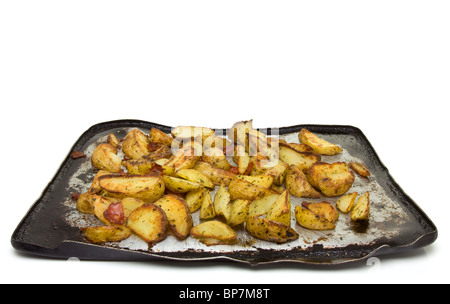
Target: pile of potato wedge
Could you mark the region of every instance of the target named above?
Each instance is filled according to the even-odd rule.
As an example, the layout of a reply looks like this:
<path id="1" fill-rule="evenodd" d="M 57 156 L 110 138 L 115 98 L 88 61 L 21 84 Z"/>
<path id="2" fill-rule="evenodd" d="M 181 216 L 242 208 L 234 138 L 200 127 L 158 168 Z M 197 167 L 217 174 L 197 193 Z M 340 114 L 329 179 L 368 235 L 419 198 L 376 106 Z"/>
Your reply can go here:
<path id="1" fill-rule="evenodd" d="M 93 243 L 118 242 L 135 234 L 150 245 L 160 242 L 170 234 L 182 241 L 190 236 L 207 245 L 234 244 L 239 243 L 235 229 L 245 226 L 245 231 L 255 238 L 277 243 L 283 243 L 296 240 L 301 229 L 326 230 L 334 229 L 340 213 L 351 213 L 351 221 L 369 220 L 370 205 L 369 193 L 348 193 L 355 180 L 355 172 L 365 179 L 371 174 L 363 164 L 339 162 L 329 163 L 324 161 L 327 156 L 339 154 L 344 150 L 337 145 L 326 141 L 304 128 L 298 133 L 299 143 L 289 143 L 274 136 L 269 136 L 253 128 L 252 120 L 236 122 L 226 135 L 217 135 L 214 130 L 206 127 L 180 126 L 172 129 L 170 135 L 154 127 L 147 133 L 137 128 L 132 129 L 120 140 L 113 134 L 109 135 L 106 141 L 97 145 L 92 153 L 91 162 L 96 172 L 89 189 L 77 197 L 77 210 L 83 213 L 93 214 L 102 224 L 97 226 L 81 227 L 84 236 Z M 291 196 L 301 198 L 324 199 L 320 202 L 305 202 L 292 208 Z M 194 226 L 192 215 L 198 212 L 200 224 Z M 336 203 L 330 203 L 326 198 L 337 197 Z M 297 223 L 300 229 L 294 229 L 292 222 Z"/>

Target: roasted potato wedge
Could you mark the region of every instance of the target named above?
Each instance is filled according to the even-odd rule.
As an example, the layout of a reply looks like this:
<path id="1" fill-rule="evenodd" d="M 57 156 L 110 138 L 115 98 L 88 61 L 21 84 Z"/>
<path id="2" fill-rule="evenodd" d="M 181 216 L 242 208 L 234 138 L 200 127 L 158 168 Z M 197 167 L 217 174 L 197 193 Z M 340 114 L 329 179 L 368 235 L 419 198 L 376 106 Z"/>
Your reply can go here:
<path id="1" fill-rule="evenodd" d="M 315 164 L 308 170 L 307 177 L 308 182 L 321 192 L 324 196 L 331 197 L 339 196 L 344 194 L 350 189 L 354 182 L 355 176 L 353 172 L 349 169 L 348 165 L 344 162 L 336 162 L 332 164 L 324 163 L 325 162 L 320 162 Z"/>
<path id="2" fill-rule="evenodd" d="M 369 219 L 370 213 L 370 195 L 368 191 L 367 191 L 358 198 L 352 209 L 350 214 L 352 222 L 353 221 L 364 221 Z"/>
<path id="3" fill-rule="evenodd" d="M 141 199 L 148 203 L 154 202 L 164 194 L 165 188 L 164 182 L 160 174 L 150 174 L 146 175 L 104 175 L 98 178 L 99 184 L 101 188 L 108 192 L 108 194 L 118 198 L 131 197 Z"/>
<path id="4" fill-rule="evenodd" d="M 151 203 L 147 203 L 137 208 L 129 215 L 126 226 L 130 229 L 143 240 L 148 243 L 154 244 L 159 242 L 166 238 L 167 234 L 168 222 L 165 212 L 159 207 Z"/>
<path id="5" fill-rule="evenodd" d="M 203 187 L 199 189 L 190 191 L 186 193 L 185 200 L 188 206 L 190 213 L 193 213 L 197 211 L 201 208 L 206 191 Z"/>
<path id="6" fill-rule="evenodd" d="M 235 231 L 231 227 L 224 223 L 216 220 L 211 220 L 200 224 L 195 226 L 191 230 L 190 235 L 195 238 L 199 240 L 209 246 L 212 245 L 227 245 L 234 244 L 238 243 L 237 235 Z"/>
<path id="7" fill-rule="evenodd" d="M 340 197 L 336 202 L 336 206 L 340 212 L 347 213 L 351 211 L 356 200 L 358 193 L 356 192 L 352 192 L 354 193 L 348 193 Z"/>
<path id="8" fill-rule="evenodd" d="M 216 217 L 214 205 L 213 200 L 212 200 L 210 191 L 209 191 L 205 189 L 205 193 L 203 198 L 202 205 L 200 211 L 200 219 L 203 220 L 208 220 L 212 219 Z"/>
<path id="9" fill-rule="evenodd" d="M 136 198 L 128 197 L 127 197 L 119 201 L 122 203 L 122 204 L 125 217 L 128 218 L 129 215 L 137 208 L 145 204 L 145 201 Z"/>
<path id="10" fill-rule="evenodd" d="M 80 194 L 77 200 L 76 207 L 79 212 L 87 214 L 94 214 L 94 212 L 92 204 L 92 194 L 91 194 L 88 192 Z"/>
<path id="11" fill-rule="evenodd" d="M 98 244 L 102 244 L 108 242 L 118 242 L 126 239 L 131 236 L 133 232 L 129 229 L 125 227 L 109 226 L 93 226 L 91 227 L 84 227 L 80 228 L 81 232 L 85 235 L 85 237 L 93 243 Z"/>
<path id="12" fill-rule="evenodd" d="M 172 195 L 165 195 L 158 200 L 154 204 L 162 209 L 165 213 L 170 227 L 176 237 L 180 240 L 184 240 L 189 236 L 191 228 L 193 227 L 193 221 L 186 201 L 176 196 Z"/>
<path id="13" fill-rule="evenodd" d="M 164 175 L 163 178 L 166 188 L 175 193 L 186 193 L 190 191 L 197 190 L 203 187 L 201 184 L 187 180 L 171 176 Z"/>
<path id="14" fill-rule="evenodd" d="M 190 146 L 184 147 L 180 149 L 170 158 L 168 162 L 163 165 L 164 172 L 169 175 L 179 170 L 184 169 L 189 169 L 194 168 L 200 158 L 200 156 L 195 155 L 195 149 Z"/>
<path id="15" fill-rule="evenodd" d="M 370 176 L 370 172 L 368 168 L 363 164 L 356 162 L 351 162 L 347 165 L 360 176 L 364 177 L 368 177 Z"/>
<path id="16" fill-rule="evenodd" d="M 209 137 L 214 135 L 215 134 L 214 130 L 206 127 L 184 126 L 179 126 L 172 129 L 171 132 L 172 137 L 178 140 L 185 141 L 192 139 L 198 139 L 200 138 L 203 142 Z"/>
<path id="17" fill-rule="evenodd" d="M 122 162 L 120 158 L 117 154 L 117 149 L 112 145 L 108 143 L 100 143 L 94 150 L 91 159 L 92 165 L 96 168 L 100 170 L 104 170 L 112 173 L 116 173 L 120 172 L 121 168 L 121 164 Z"/>
<path id="18" fill-rule="evenodd" d="M 338 154 L 342 152 L 342 148 L 337 145 L 330 143 L 319 137 L 315 134 L 306 129 L 302 129 L 299 133 L 298 137 L 299 137 L 300 142 L 309 146 L 313 149 L 314 152 L 323 155 L 334 155 Z"/>
<path id="19" fill-rule="evenodd" d="M 314 164 L 321 161 L 321 156 L 317 154 L 309 152 L 299 152 L 289 147 L 285 146 L 279 146 L 279 159 L 289 165 L 296 165 L 301 171 L 306 172 Z"/>
<path id="20" fill-rule="evenodd" d="M 260 217 L 249 217 L 246 223 L 246 231 L 251 235 L 256 238 L 272 242 L 280 243 L 284 243 L 292 241 L 298 239 L 299 235 L 294 229 L 279 222 L 270 220 Z"/>
<path id="21" fill-rule="evenodd" d="M 202 173 L 194 169 L 181 169 L 176 172 L 176 175 L 182 178 L 192 182 L 197 183 L 207 188 L 212 189 L 215 187 L 211 180 Z"/>
<path id="22" fill-rule="evenodd" d="M 214 200 L 214 205 L 215 213 L 219 218 L 223 218 L 226 221 L 228 221 L 230 217 L 231 211 L 231 197 L 225 185 L 220 185 L 215 195 Z"/>
<path id="23" fill-rule="evenodd" d="M 279 194 L 270 194 L 263 197 L 264 198 L 257 199 L 251 202 L 249 206 L 249 216 L 257 217 L 260 216 L 267 214 L 271 208 L 271 207 L 277 200 L 280 196 Z"/>
<path id="24" fill-rule="evenodd" d="M 117 138 L 114 133 L 110 133 L 112 134 L 109 134 L 107 138 L 107 142 L 113 146 L 117 149 L 121 149 L 121 145 L 119 140 Z"/>
<path id="25" fill-rule="evenodd" d="M 248 150 L 248 142 L 249 140 L 248 135 L 251 129 L 252 131 L 253 129 L 252 119 L 248 121 L 244 121 L 236 122 L 230 129 L 228 133 L 228 138 L 233 142 L 244 147 L 247 152 Z"/>
<path id="26" fill-rule="evenodd" d="M 289 227 L 290 227 L 291 223 L 291 207 L 289 190 L 287 190 L 282 193 L 272 205 L 266 215 L 266 219 L 276 221 L 281 223 Z"/>
<path id="27" fill-rule="evenodd" d="M 245 180 L 239 178 L 235 178 L 229 183 L 228 190 L 231 196 L 231 200 L 241 199 L 248 200 L 253 200 L 261 198 L 269 194 L 274 193 L 270 190 L 251 183 Z"/>
<path id="28" fill-rule="evenodd" d="M 287 171 L 285 182 L 286 188 L 289 190 L 290 194 L 296 197 L 311 198 L 318 198 L 322 195 L 312 187 L 309 183 L 304 173 L 295 165 L 290 165 Z"/>
<path id="29" fill-rule="evenodd" d="M 172 151 L 170 147 L 160 143 L 159 147 L 151 151 L 147 154 L 142 156 L 142 158 L 151 161 L 157 162 L 162 159 L 168 159 L 172 157 Z"/>
<path id="30" fill-rule="evenodd" d="M 133 159 L 122 161 L 122 165 L 127 169 L 127 173 L 130 175 L 144 175 L 149 173 L 155 170 L 159 170 L 160 166 L 155 162 L 147 159 L 142 158 L 140 159 Z"/>
<path id="31" fill-rule="evenodd" d="M 306 202 L 302 202 L 302 207 L 303 207 L 309 210 L 323 218 L 332 223 L 334 223 L 338 220 L 339 216 L 339 214 L 337 210 L 333 205 L 328 202 L 324 201 L 316 203 Z"/>
<path id="32" fill-rule="evenodd" d="M 310 210 L 299 205 L 295 206 L 295 217 L 298 224 L 303 227 L 308 229 L 315 230 L 332 230 L 336 228 L 335 224 L 329 221 Z"/>
<path id="33" fill-rule="evenodd" d="M 274 179 L 272 175 L 269 175 L 265 174 L 263 175 L 252 176 L 244 175 L 237 175 L 236 177 L 237 179 L 241 179 L 251 183 L 257 186 L 268 189 L 272 186 L 273 182 Z"/>
<path id="34" fill-rule="evenodd" d="M 104 213 L 108 208 L 114 201 L 98 195 L 93 195 L 91 200 L 93 209 L 93 213 L 102 223 L 106 225 L 111 226 L 114 224 L 105 218 Z"/>
<path id="35" fill-rule="evenodd" d="M 151 128 L 149 132 L 149 139 L 150 141 L 155 143 L 159 143 L 168 147 L 170 147 L 172 143 L 173 139 L 171 136 L 156 128 Z"/>
<path id="36" fill-rule="evenodd" d="M 287 143 L 286 141 L 282 140 L 280 140 L 279 143 L 280 146 L 285 146 L 294 150 L 301 153 L 304 152 L 314 152 L 312 148 L 309 146 L 305 144 L 301 143 Z"/>
<path id="37" fill-rule="evenodd" d="M 281 186 L 284 184 L 287 172 L 288 172 L 289 165 L 286 163 L 280 161 L 278 164 L 268 169 L 264 172 L 264 175 L 269 175 L 273 177 L 273 184 L 277 186 Z"/>
<path id="38" fill-rule="evenodd" d="M 225 154 L 222 149 L 215 147 L 214 147 L 204 150 L 204 151 L 201 159 L 206 162 L 214 166 L 223 170 L 228 170 L 232 167 L 231 166 Z"/>
<path id="39" fill-rule="evenodd" d="M 200 160 L 194 168 L 196 170 L 200 172 L 210 179 L 214 184 L 215 185 L 223 185 L 221 184 L 228 186 L 231 181 L 236 175 L 234 173 L 220 169 L 211 165 L 211 164 L 201 161 Z"/>
<path id="40" fill-rule="evenodd" d="M 243 200 L 239 199 L 234 201 L 231 204 L 231 210 L 230 215 L 228 219 L 227 224 L 231 226 L 236 226 L 246 222 L 248 218 L 249 212 L 249 206 L 251 202 L 250 200 Z"/>
<path id="41" fill-rule="evenodd" d="M 122 151 L 130 158 L 135 159 L 139 159 L 146 155 L 150 153 L 149 146 L 150 142 L 147 136 L 141 130 L 137 129 L 131 129 L 126 135 L 122 143 Z"/>

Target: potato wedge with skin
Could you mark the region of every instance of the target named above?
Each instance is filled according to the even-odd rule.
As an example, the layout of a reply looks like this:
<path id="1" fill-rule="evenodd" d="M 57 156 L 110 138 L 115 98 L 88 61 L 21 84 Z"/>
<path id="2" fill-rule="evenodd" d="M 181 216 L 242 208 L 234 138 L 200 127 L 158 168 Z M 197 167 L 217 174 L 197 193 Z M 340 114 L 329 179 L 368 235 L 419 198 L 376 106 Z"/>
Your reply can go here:
<path id="1" fill-rule="evenodd" d="M 225 154 L 222 149 L 214 147 L 212 147 L 208 149 L 204 149 L 204 152 L 201 158 L 204 161 L 214 166 L 223 170 L 228 170 L 232 167 L 231 166 Z"/>
<path id="2" fill-rule="evenodd" d="M 228 219 L 227 224 L 231 226 L 236 226 L 246 222 L 248 218 L 249 212 L 249 206 L 251 202 L 250 200 L 236 200 L 231 203 L 231 210 L 230 215 Z"/>
<path id="3" fill-rule="evenodd" d="M 121 164 L 122 162 L 120 158 L 117 154 L 117 149 L 112 145 L 108 143 L 100 143 L 94 150 L 91 159 L 92 165 L 96 168 L 100 170 L 104 170 L 112 173 L 116 173 L 120 172 L 121 168 Z"/>
<path id="4" fill-rule="evenodd" d="M 220 169 L 211 165 L 211 164 L 201 161 L 200 160 L 194 168 L 196 170 L 200 172 L 206 176 L 216 185 L 223 185 L 221 184 L 228 186 L 231 181 L 236 175 L 234 173 Z"/>
<path id="5" fill-rule="evenodd" d="M 370 196 L 369 192 L 365 192 L 364 194 L 360 196 L 354 205 L 354 207 L 352 208 L 350 216 L 352 221 L 364 221 L 369 219 L 370 213 Z"/>
<path id="6" fill-rule="evenodd" d="M 309 146 L 313 149 L 314 152 L 323 155 L 336 155 L 342 152 L 342 148 L 337 145 L 330 143 L 319 137 L 315 134 L 306 129 L 302 129 L 299 133 L 298 137 L 299 137 L 300 142 Z"/>
<path id="7" fill-rule="evenodd" d="M 157 243 L 165 239 L 167 235 L 168 223 L 166 215 L 164 211 L 159 207 L 151 203 L 147 203 L 135 209 L 128 217 L 126 226 L 134 232 L 138 236 L 146 242 L 152 244 Z"/>
<path id="8" fill-rule="evenodd" d="M 350 193 L 346 194 L 339 198 L 336 202 L 336 206 L 340 212 L 347 213 L 351 211 L 356 200 L 358 193 L 356 192 L 352 192 L 354 193 Z"/>
<path id="9" fill-rule="evenodd" d="M 80 194 L 77 200 L 77 202 L 76 207 L 79 212 L 87 214 L 94 214 L 94 210 L 92 204 L 92 194 L 88 193 L 90 192 L 85 192 L 87 193 Z"/>
<path id="10" fill-rule="evenodd" d="M 129 215 L 137 208 L 141 206 L 146 203 L 144 201 L 136 198 L 126 197 L 120 201 L 122 204 L 125 217 L 128 218 Z"/>
<path id="11" fill-rule="evenodd" d="M 93 214 L 104 224 L 110 226 L 125 226 L 123 225 L 116 225 L 110 222 L 104 215 L 105 212 L 111 204 L 120 202 L 120 200 L 118 199 L 110 199 L 97 195 L 93 195 L 91 200 L 93 209 Z"/>
<path id="12" fill-rule="evenodd" d="M 125 227 L 109 226 L 93 226 L 91 227 L 84 227 L 80 228 L 81 231 L 90 242 L 97 244 L 102 244 L 108 242 L 118 242 L 128 238 L 134 233 L 129 229 Z"/>
<path id="13" fill-rule="evenodd" d="M 363 164 L 356 162 L 351 162 L 348 164 L 350 168 L 354 171 L 360 176 L 364 177 L 368 177 L 370 176 L 370 172 L 367 167 Z"/>
<path id="14" fill-rule="evenodd" d="M 271 208 L 272 205 L 276 202 L 280 195 L 278 194 L 272 194 L 262 197 L 264 198 L 257 199 L 251 202 L 249 206 L 249 216 L 257 217 L 260 216 L 267 214 Z"/>
<path id="15" fill-rule="evenodd" d="M 171 146 L 173 139 L 171 136 L 160 130 L 156 128 L 151 128 L 149 132 L 149 138 L 151 142 L 159 143 L 169 147 Z"/>
<path id="16" fill-rule="evenodd" d="M 247 181 L 239 178 L 235 178 L 229 183 L 228 190 L 231 196 L 231 200 L 242 199 L 249 200 L 253 200 L 261 198 L 269 194 L 274 193 L 269 189 L 258 186 Z"/>
<path id="17" fill-rule="evenodd" d="M 179 126 L 172 129 L 171 132 L 172 137 L 176 140 L 185 141 L 191 139 L 196 139 L 200 138 L 203 142 L 209 137 L 214 135 L 215 131 L 212 129 L 206 127 L 184 126 Z"/>
<path id="18" fill-rule="evenodd" d="M 127 173 L 131 175 L 144 175 L 149 173 L 153 171 L 154 170 L 159 170 L 159 166 L 156 162 L 148 160 L 149 159 L 140 158 L 142 159 L 134 159 L 122 161 L 122 165 L 127 169 Z"/>
<path id="19" fill-rule="evenodd" d="M 291 223 L 291 206 L 289 190 L 285 190 L 277 199 L 272 205 L 266 215 L 266 219 L 276 221 L 281 223 L 289 227 L 290 227 Z"/>
<path id="20" fill-rule="evenodd" d="M 225 185 L 221 185 L 217 191 L 214 198 L 214 207 L 216 216 L 222 218 L 226 221 L 228 221 L 230 217 L 231 211 L 231 197 Z"/>
<path id="21" fill-rule="evenodd" d="M 113 146 L 117 149 L 121 149 L 121 145 L 119 140 L 117 138 L 114 133 L 110 133 L 112 134 L 109 134 L 107 138 L 107 142 Z"/>
<path id="22" fill-rule="evenodd" d="M 181 169 L 176 172 L 176 175 L 182 178 L 192 182 L 200 184 L 204 187 L 212 189 L 215 187 L 211 180 L 202 173 L 194 169 Z"/>
<path id="23" fill-rule="evenodd" d="M 201 184 L 193 182 L 183 179 L 171 176 L 168 176 L 164 175 L 163 178 L 166 188 L 175 193 L 186 193 L 190 191 L 199 189 L 203 187 Z"/>
<path id="24" fill-rule="evenodd" d="M 289 165 L 296 165 L 301 171 L 306 172 L 314 164 L 321 161 L 321 156 L 317 154 L 309 152 L 299 152 L 289 147 L 283 146 L 279 146 L 279 159 Z"/>
<path id="25" fill-rule="evenodd" d="M 273 167 L 270 168 L 265 171 L 264 175 L 269 175 L 273 177 L 273 184 L 277 186 L 281 186 L 284 184 L 287 172 L 288 172 L 289 165 L 288 164 L 283 162 L 279 162 L 278 164 Z"/>
<path id="26" fill-rule="evenodd" d="M 299 236 L 297 232 L 294 229 L 279 222 L 270 220 L 260 217 L 249 217 L 246 223 L 246 231 L 251 235 L 256 238 L 272 242 L 280 243 L 284 243 L 296 240 Z"/>
<path id="27" fill-rule="evenodd" d="M 348 165 L 344 162 L 336 162 L 331 164 L 320 162 L 315 164 L 308 170 L 307 177 L 308 182 L 321 192 L 323 194 L 328 197 L 332 197 L 339 196 L 344 194 L 350 189 L 354 182 L 355 178 L 355 174 L 349 169 Z"/>
<path id="28" fill-rule="evenodd" d="M 212 200 L 210 191 L 206 190 L 205 189 L 205 193 L 200 211 L 200 219 L 203 220 L 208 220 L 212 219 L 216 217 L 214 205 L 213 200 Z"/>
<path id="29" fill-rule="evenodd" d="M 110 175 L 112 173 L 105 170 L 99 170 L 94 177 L 94 178 L 88 191 L 87 192 L 87 193 L 92 194 L 97 194 L 101 192 L 102 190 L 102 188 L 100 187 L 98 179 L 102 176 L 106 175 Z"/>
<path id="30" fill-rule="evenodd" d="M 317 214 L 313 212 L 308 209 L 298 205 L 295 208 L 295 215 L 297 223 L 301 226 L 307 229 L 316 230 L 332 230 L 336 227 L 334 223 L 330 222 L 324 218 L 321 217 Z"/>
<path id="31" fill-rule="evenodd" d="M 142 158 L 147 160 L 156 162 L 162 159 L 167 159 L 167 160 L 173 156 L 172 151 L 170 147 L 162 144 L 161 143 L 160 147 L 155 150 L 150 151 L 148 154 L 142 156 Z"/>
<path id="32" fill-rule="evenodd" d="M 249 140 L 248 135 L 251 129 L 252 131 L 253 129 L 252 120 L 248 120 L 250 121 L 240 121 L 233 124 L 229 131 L 228 136 L 229 139 L 236 144 L 240 145 L 244 147 L 247 152 L 248 150 L 248 142 Z"/>
<path id="33" fill-rule="evenodd" d="M 131 129 L 126 135 L 122 143 L 122 151 L 130 158 L 135 159 L 139 159 L 146 155 L 150 153 L 149 146 L 150 142 L 147 136 L 141 130 L 137 129 Z"/>
<path id="34" fill-rule="evenodd" d="M 265 174 L 263 175 L 252 176 L 244 175 L 237 175 L 236 178 L 244 180 L 253 184 L 260 187 L 268 189 L 272 186 L 273 182 L 273 176 Z"/>
<path id="35" fill-rule="evenodd" d="M 190 191 L 186 193 L 185 200 L 188 206 L 190 213 L 193 213 L 197 211 L 201 208 L 206 191 L 203 187 L 199 189 Z"/>
<path id="36" fill-rule="evenodd" d="M 238 243 L 237 235 L 235 231 L 231 227 L 224 223 L 216 220 L 211 220 L 200 224 L 195 226 L 191 230 L 190 235 L 195 238 L 199 240 L 207 245 L 229 245 Z"/>
<path id="37" fill-rule="evenodd" d="M 279 144 L 280 146 L 284 146 L 292 149 L 298 152 L 314 152 L 312 148 L 309 146 L 305 144 L 299 143 L 288 143 L 285 141 L 280 141 Z"/>
<path id="38" fill-rule="evenodd" d="M 175 236 L 180 240 L 186 239 L 189 235 L 190 231 L 193 226 L 193 221 L 186 201 L 176 196 L 172 195 L 165 195 L 155 202 L 154 203 L 155 205 L 160 207 L 165 213 L 170 226 Z"/>
<path id="39" fill-rule="evenodd" d="M 322 202 L 314 203 L 308 202 L 304 202 L 300 205 L 305 208 L 309 210 L 323 218 L 332 223 L 334 223 L 338 220 L 339 216 L 339 214 L 336 208 L 331 204 L 328 202 L 324 201 Z"/>
<path id="40" fill-rule="evenodd" d="M 108 194 L 118 198 L 131 197 L 141 199 L 148 203 L 154 202 L 164 194 L 165 189 L 165 185 L 161 175 L 154 173 L 156 174 L 140 175 L 104 175 L 98 178 L 100 187 L 108 192 Z"/>
<path id="41" fill-rule="evenodd" d="M 233 158 L 236 163 L 238 166 L 238 170 L 239 174 L 243 174 L 248 171 L 247 170 L 250 164 L 251 159 L 247 152 L 245 150 L 244 146 L 240 145 L 238 145 L 235 150 L 235 154 Z"/>
<path id="42" fill-rule="evenodd" d="M 318 198 L 322 195 L 312 187 L 309 183 L 304 173 L 295 165 L 292 165 L 288 168 L 285 180 L 285 184 L 287 189 L 289 190 L 290 194 L 296 197 L 311 198 Z"/>
<path id="43" fill-rule="evenodd" d="M 165 174 L 171 174 L 181 169 L 189 169 L 194 168 L 201 156 L 196 156 L 193 147 L 183 147 L 176 152 L 169 160 L 168 162 L 163 165 L 163 167 Z"/>

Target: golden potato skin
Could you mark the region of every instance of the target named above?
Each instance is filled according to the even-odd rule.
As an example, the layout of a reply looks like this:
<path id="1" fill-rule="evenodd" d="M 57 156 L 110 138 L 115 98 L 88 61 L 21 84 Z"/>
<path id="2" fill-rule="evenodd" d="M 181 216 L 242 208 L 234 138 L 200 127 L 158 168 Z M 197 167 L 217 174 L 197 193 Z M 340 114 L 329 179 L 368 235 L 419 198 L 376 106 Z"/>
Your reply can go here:
<path id="1" fill-rule="evenodd" d="M 150 142 L 147 136 L 141 130 L 137 129 L 131 129 L 127 134 L 124 139 L 122 143 L 122 149 L 125 154 L 130 158 L 135 159 L 139 159 L 146 155 L 150 153 L 150 149 L 149 148 Z"/>
<path id="2" fill-rule="evenodd" d="M 308 171 L 307 178 L 308 182 L 312 185 L 317 189 L 321 191 L 322 194 L 328 197 L 334 197 L 342 195 L 346 193 L 350 189 L 354 182 L 355 178 L 355 174 L 348 167 L 347 163 L 343 162 L 336 162 L 332 164 L 320 162 L 313 165 Z"/>
<path id="3" fill-rule="evenodd" d="M 234 173 L 217 168 L 206 162 L 200 161 L 198 161 L 197 165 L 193 168 L 195 169 L 203 174 L 211 180 L 214 184 L 215 185 L 223 185 L 221 184 L 228 186 L 232 179 L 236 177 Z"/>
<path id="4" fill-rule="evenodd" d="M 289 190 L 290 194 L 296 197 L 311 198 L 318 198 L 322 195 L 312 187 L 307 180 L 307 179 L 303 172 L 295 165 L 292 165 L 288 168 L 285 180 L 285 184 L 287 189 Z"/>
<path id="5" fill-rule="evenodd" d="M 149 132 L 149 137 L 150 141 L 155 143 L 159 143 L 166 146 L 171 146 L 173 139 L 171 136 L 156 128 L 151 128 Z"/>
<path id="6" fill-rule="evenodd" d="M 132 231 L 126 227 L 108 226 L 94 226 L 90 227 L 84 227 L 80 228 L 81 232 L 93 243 L 98 244 L 102 244 L 108 242 L 117 242 L 126 239 L 132 235 Z"/>
<path id="7" fill-rule="evenodd" d="M 192 228 L 190 234 L 193 237 L 200 240 L 200 241 L 209 246 L 214 245 L 227 245 L 234 244 L 238 243 L 237 235 L 235 231 L 231 227 L 224 223 L 220 221 L 216 220 L 210 220 L 197 225 Z"/>
<path id="8" fill-rule="evenodd" d="M 108 143 L 100 143 L 94 150 L 91 159 L 92 165 L 96 168 L 100 170 L 104 170 L 112 173 L 116 173 L 120 172 L 121 168 L 121 164 L 122 162 L 120 158 L 117 154 L 117 149 L 112 145 Z"/>
<path id="9" fill-rule="evenodd" d="M 334 144 L 328 142 L 319 137 L 306 129 L 302 129 L 299 133 L 298 135 L 300 142 L 309 146 L 312 148 L 314 152 L 323 155 L 334 155 L 338 154 L 342 152 L 342 148 Z"/>
<path id="10" fill-rule="evenodd" d="M 329 221 L 308 209 L 298 205 L 295 208 L 295 217 L 298 224 L 303 227 L 307 229 L 316 230 L 332 230 L 336 228 L 335 224 Z"/>
<path id="11" fill-rule="evenodd" d="M 129 216 L 127 220 L 126 226 L 147 243 L 157 243 L 165 239 L 167 235 L 168 220 L 164 211 L 159 207 L 155 205 L 150 203 L 151 204 L 145 204 L 140 207 L 136 208 Z"/>
<path id="12" fill-rule="evenodd" d="M 280 243 L 284 243 L 292 241 L 298 239 L 299 235 L 294 229 L 279 222 L 274 221 L 270 220 L 260 217 L 249 217 L 246 223 L 246 231 L 251 235 L 256 238 L 272 242 Z"/>
<path id="13" fill-rule="evenodd" d="M 193 221 L 188 207 L 186 201 L 179 197 L 168 194 L 170 195 L 165 195 L 155 202 L 153 203 L 162 209 L 165 213 L 170 226 L 175 235 L 179 240 L 183 240 L 187 238 L 193 225 Z"/>
<path id="14" fill-rule="evenodd" d="M 351 211 L 351 220 L 354 221 L 365 221 L 369 219 L 370 213 L 370 193 L 367 191 L 358 198 L 353 207 Z"/>
<path id="15" fill-rule="evenodd" d="M 253 184 L 245 180 L 239 178 L 235 178 L 230 182 L 229 187 L 229 191 L 232 200 L 240 199 L 249 200 L 253 200 L 261 198 L 269 194 L 273 194 L 271 190 Z"/>

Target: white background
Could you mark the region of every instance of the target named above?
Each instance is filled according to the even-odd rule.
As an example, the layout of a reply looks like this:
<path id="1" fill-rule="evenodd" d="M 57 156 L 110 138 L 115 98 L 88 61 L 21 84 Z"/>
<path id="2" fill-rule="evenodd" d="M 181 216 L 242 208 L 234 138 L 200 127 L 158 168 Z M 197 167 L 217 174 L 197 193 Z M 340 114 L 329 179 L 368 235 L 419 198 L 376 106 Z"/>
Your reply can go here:
<path id="1" fill-rule="evenodd" d="M 1 1 L 0 6 L 0 70 L 2 193 L 0 279 L 1 283 L 93 283 L 98 282 L 157 283 L 449 283 L 449 176 L 449 111 L 446 106 L 450 99 L 450 5 L 448 1 L 164 1 L 44 1 Z M 72 262 L 31 257 L 16 252 L 10 244 L 10 238 L 16 226 L 47 185 L 79 136 L 93 124 L 116 119 L 139 119 L 171 126 L 191 124 L 220 128 L 230 127 L 235 121 L 253 119 L 255 127 L 277 127 L 308 123 L 354 125 L 363 131 L 394 178 L 438 226 L 439 238 L 431 246 L 408 253 L 381 258 L 377 268 L 361 264 L 331 269 L 290 265 L 255 268 L 229 263 L 109 262 Z"/>

